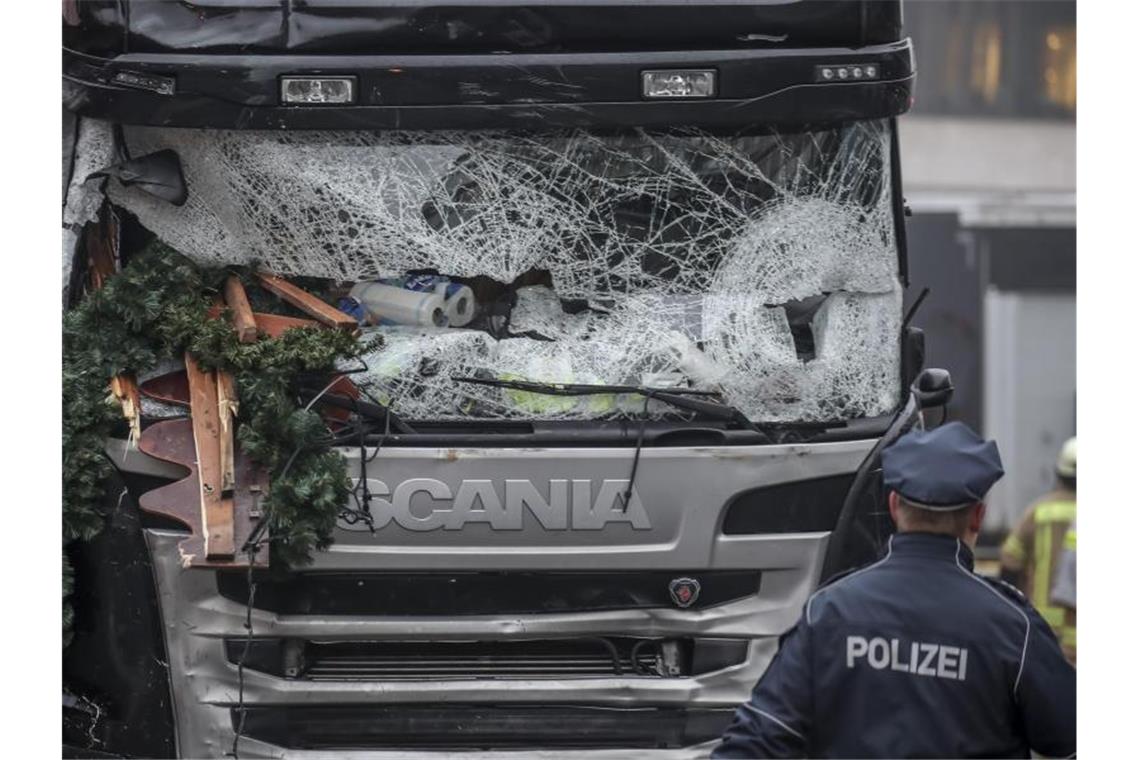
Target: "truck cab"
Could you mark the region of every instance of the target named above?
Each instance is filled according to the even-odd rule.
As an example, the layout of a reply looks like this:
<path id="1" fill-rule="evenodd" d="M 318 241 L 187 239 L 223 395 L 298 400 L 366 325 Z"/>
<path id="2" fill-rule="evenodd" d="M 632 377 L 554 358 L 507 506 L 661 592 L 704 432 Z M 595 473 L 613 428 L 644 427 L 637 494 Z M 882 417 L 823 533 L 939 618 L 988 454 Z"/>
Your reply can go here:
<path id="1" fill-rule="evenodd" d="M 891 530 L 876 483 L 877 451 L 919 416 L 911 386 L 922 365 L 922 334 L 905 323 L 906 247 L 896 119 L 909 108 L 915 73 L 899 2 L 485 2 L 363 4 L 338 0 L 131 2 L 64 3 L 64 102 L 77 119 L 76 166 L 96 169 L 119 145 L 135 155 L 176 152 L 187 197 L 181 205 L 113 180 L 100 201 L 194 260 L 211 265 L 265 262 L 280 274 L 357 281 L 430 273 L 470 287 L 479 315 L 467 324 L 377 326 L 385 342 L 356 380 L 403 421 L 396 431 L 378 424 L 338 442 L 355 489 L 330 546 L 306 566 L 252 571 L 184 567 L 178 529 L 143 523 L 140 559 L 153 575 L 149 639 L 165 669 L 139 692 L 168 707 L 169 738 L 152 745 L 182 757 L 411 757 L 441 751 L 566 752 L 599 757 L 631 752 L 682 758 L 706 754 L 776 653 L 778 641 L 822 579 L 873 558 Z M 119 464 L 141 493 L 159 481 L 137 457 Z"/>

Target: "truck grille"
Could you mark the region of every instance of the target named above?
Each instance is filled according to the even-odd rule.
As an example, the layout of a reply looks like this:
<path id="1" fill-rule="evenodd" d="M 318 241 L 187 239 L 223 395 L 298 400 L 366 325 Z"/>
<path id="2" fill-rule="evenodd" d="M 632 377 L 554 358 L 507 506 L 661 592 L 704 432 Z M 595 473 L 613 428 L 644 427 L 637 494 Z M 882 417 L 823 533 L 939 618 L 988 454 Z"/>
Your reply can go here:
<path id="1" fill-rule="evenodd" d="M 622 637 L 587 637 L 570 639 L 402 642 L 392 641 L 317 642 L 282 639 L 254 639 L 244 663 L 245 667 L 281 677 L 317 681 L 400 681 L 492 679 L 544 679 L 605 677 L 648 678 L 684 677 L 709 672 L 745 661 L 748 641 L 727 639 L 641 639 Z M 229 661 L 237 664 L 245 651 L 245 639 L 227 639 L 226 650 Z"/>
<path id="2" fill-rule="evenodd" d="M 560 643 L 556 648 L 548 642 L 481 642 L 433 645 L 430 649 L 421 645 L 359 644 L 336 644 L 312 645 L 312 660 L 307 660 L 305 674 L 311 680 L 398 680 L 492 678 L 542 678 L 603 676 L 619 674 L 657 674 L 657 652 L 643 645 L 635 658 L 630 646 L 609 648 L 599 639 Z"/>

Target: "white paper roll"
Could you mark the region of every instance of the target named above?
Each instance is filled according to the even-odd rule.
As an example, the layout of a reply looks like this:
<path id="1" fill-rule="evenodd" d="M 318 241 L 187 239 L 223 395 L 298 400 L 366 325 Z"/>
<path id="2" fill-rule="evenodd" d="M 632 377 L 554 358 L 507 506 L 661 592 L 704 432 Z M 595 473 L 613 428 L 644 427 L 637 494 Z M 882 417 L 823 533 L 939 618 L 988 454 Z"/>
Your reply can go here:
<path id="1" fill-rule="evenodd" d="M 462 327 L 471 322 L 475 314 L 475 297 L 470 287 L 462 285 L 445 300 L 445 309 L 448 319 L 448 324 L 453 327 Z"/>

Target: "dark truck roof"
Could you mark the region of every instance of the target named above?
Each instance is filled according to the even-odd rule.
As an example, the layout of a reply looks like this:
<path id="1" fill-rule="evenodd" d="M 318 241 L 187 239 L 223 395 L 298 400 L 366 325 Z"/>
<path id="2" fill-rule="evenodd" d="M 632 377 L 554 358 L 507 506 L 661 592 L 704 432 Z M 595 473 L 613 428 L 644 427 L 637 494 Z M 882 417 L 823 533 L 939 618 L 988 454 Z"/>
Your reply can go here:
<path id="1" fill-rule="evenodd" d="M 896 115 L 909 106 L 913 67 L 909 41 L 902 37 L 900 0 L 769 0 L 765 2 L 606 2 L 575 0 L 552 3 L 453 1 L 444 5 L 402 2 L 366 3 L 359 0 L 246 0 L 242 2 L 151 0 L 89 0 L 64 4 L 64 102 L 79 113 L 128 123 L 219 128 L 442 128 L 689 125 L 733 127 L 755 122 L 796 123 Z M 641 92 L 642 70 L 708 68 L 718 72 L 715 97 L 697 101 L 646 101 Z M 356 77 L 356 102 L 350 106 L 281 105 L 279 77 L 293 74 Z M 878 67 L 876 81 L 820 82 L 820 66 L 871 63 Z"/>

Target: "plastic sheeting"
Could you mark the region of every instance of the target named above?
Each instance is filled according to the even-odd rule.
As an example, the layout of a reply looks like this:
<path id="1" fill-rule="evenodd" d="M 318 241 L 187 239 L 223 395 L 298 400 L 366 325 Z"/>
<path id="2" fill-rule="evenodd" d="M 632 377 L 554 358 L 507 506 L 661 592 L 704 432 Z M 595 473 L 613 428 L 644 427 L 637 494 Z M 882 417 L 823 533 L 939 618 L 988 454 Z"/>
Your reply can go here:
<path id="1" fill-rule="evenodd" d="M 889 185 L 887 122 L 860 122 L 812 132 L 728 137 L 695 131 L 601 134 L 579 131 L 526 134 L 495 132 L 412 133 L 240 132 L 127 128 L 131 155 L 173 147 L 181 156 L 191 199 L 180 208 L 115 184 L 110 195 L 172 246 L 204 264 L 259 262 L 279 273 L 358 281 L 427 269 L 458 278 L 486 277 L 508 286 L 527 273 L 548 272 L 553 288 L 519 288 L 507 338 L 476 330 L 387 328 L 388 347 L 368 359 L 372 384 L 407 418 L 595 417 L 629 410 L 629 400 L 604 398 L 567 399 L 455 384 L 450 377 L 463 374 L 581 383 L 661 383 L 664 378 L 717 389 L 754 419 L 775 421 L 849 418 L 885 413 L 898 401 L 900 296 Z M 823 295 L 822 304 L 800 330 L 799 343 L 810 333 L 809 350 L 799 349 L 784 303 Z M 582 299 L 592 308 L 570 315 L 562 299 Z"/>

